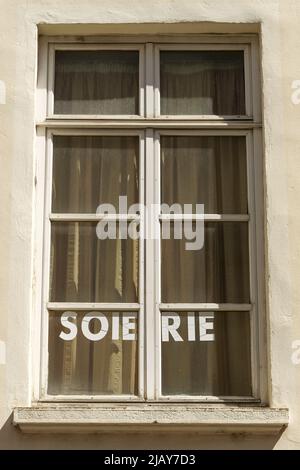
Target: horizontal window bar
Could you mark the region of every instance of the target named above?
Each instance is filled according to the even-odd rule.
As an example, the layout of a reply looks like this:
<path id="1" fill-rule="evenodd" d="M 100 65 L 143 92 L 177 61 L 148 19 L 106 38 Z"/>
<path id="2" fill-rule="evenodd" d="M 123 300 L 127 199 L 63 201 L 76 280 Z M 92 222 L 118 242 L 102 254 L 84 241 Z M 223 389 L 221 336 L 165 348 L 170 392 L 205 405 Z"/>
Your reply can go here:
<path id="1" fill-rule="evenodd" d="M 147 34 L 141 35 L 131 34 L 118 34 L 117 39 L 115 35 L 100 35 L 96 33 L 82 37 L 82 35 L 73 36 L 59 35 L 54 38 L 48 36 L 47 40 L 51 45 L 55 40 L 55 44 L 64 43 L 60 46 L 65 48 L 67 43 L 72 48 L 80 47 L 89 49 L 93 43 L 97 47 L 103 47 L 103 45 L 112 43 L 112 46 L 119 48 L 127 48 L 129 43 L 137 47 L 146 43 L 151 42 L 156 43 L 165 47 L 170 43 L 174 43 L 174 46 L 179 47 L 186 44 L 194 44 L 198 48 L 205 47 L 213 48 L 219 45 L 223 50 L 227 50 L 244 48 L 244 45 L 250 44 L 257 37 L 253 32 L 240 34 L 233 33 L 229 33 L 225 35 L 221 33 L 212 34 L 206 33 L 191 33 L 189 24 L 187 26 L 188 34 L 179 36 L 178 33 L 171 33 L 164 36 Z M 48 25 L 42 25 L 45 33 L 49 32 Z M 148 32 L 152 32 L 153 27 L 149 23 L 148 28 Z M 81 30 L 83 25 L 79 25 Z M 145 24 L 142 28 L 145 29 Z M 90 32 L 90 25 L 88 29 Z"/>
<path id="2" fill-rule="evenodd" d="M 58 222 L 79 221 L 99 221 L 104 219 L 108 221 L 140 221 L 140 216 L 136 214 L 50 214 L 49 218 L 52 221 Z M 160 214 L 158 218 L 162 221 L 194 221 L 198 220 L 213 221 L 221 221 L 236 222 L 234 221 L 246 222 L 250 220 L 250 215 L 228 214 Z"/>
<path id="3" fill-rule="evenodd" d="M 46 118 L 47 121 L 58 120 L 114 120 L 139 120 L 144 118 L 144 117 L 138 114 L 132 115 L 123 114 L 117 115 L 116 114 L 112 115 L 106 115 L 102 114 L 98 115 L 90 114 L 58 114 L 52 113 L 54 114 L 49 114 Z"/>
<path id="4" fill-rule="evenodd" d="M 61 120 L 70 120 L 75 121 L 81 120 L 85 121 L 88 120 L 113 121 L 120 120 L 122 121 L 127 120 L 150 121 L 149 119 L 139 114 L 133 115 L 119 114 L 121 115 L 107 115 L 101 114 L 97 115 L 89 114 L 50 114 L 46 117 L 46 121 Z M 161 114 L 156 117 L 150 119 L 155 121 L 199 121 L 245 121 L 249 122 L 253 121 L 253 116 L 243 115 L 233 115 L 223 116 L 208 114 L 210 115 L 190 115 L 192 114 L 184 115 L 167 115 Z"/>
<path id="5" fill-rule="evenodd" d="M 141 309 L 141 305 L 137 303 L 81 303 L 73 302 L 75 303 L 63 302 L 47 302 L 47 309 L 53 311 L 72 310 L 76 311 L 77 310 L 97 310 L 118 311 L 137 311 Z"/>
<path id="6" fill-rule="evenodd" d="M 140 216 L 136 214 L 57 214 L 51 213 L 49 217 L 51 221 L 60 222 L 76 221 L 80 222 L 91 221 L 91 222 L 95 221 L 99 221 L 104 219 L 108 221 L 130 221 L 134 220 L 138 221 L 140 218 Z"/>
<path id="7" fill-rule="evenodd" d="M 106 401 L 119 402 L 127 401 L 136 402 L 143 402 L 146 400 L 141 397 L 133 395 L 87 395 L 84 394 L 80 395 L 47 395 L 38 401 L 43 403 L 60 402 L 85 402 L 89 401 L 94 403 L 97 402 L 108 402 Z M 158 400 L 151 401 L 152 404 L 164 402 L 216 402 L 220 403 L 233 402 L 241 403 L 245 402 L 256 403 L 261 403 L 260 399 L 252 397 L 240 397 L 230 396 L 226 397 L 210 396 L 200 396 L 190 395 L 182 396 L 184 395 L 165 396 L 161 395 Z"/>
<path id="8" fill-rule="evenodd" d="M 132 401 L 141 402 L 145 401 L 144 398 L 140 397 L 136 395 L 105 395 L 107 394 L 99 395 L 91 395 L 82 394 L 78 395 L 46 395 L 38 401 L 41 402 L 69 402 L 67 401 L 76 402 L 85 402 L 89 401 L 94 403 L 97 402 L 108 402 L 106 401 L 115 402 Z"/>
<path id="9" fill-rule="evenodd" d="M 158 308 L 162 311 L 221 311 L 249 311 L 253 308 L 251 304 L 236 304 L 228 303 L 224 304 L 212 303 L 161 303 Z"/>
<path id="10" fill-rule="evenodd" d="M 233 214 L 160 214 L 159 219 L 163 221 L 185 221 L 183 220 L 192 221 L 200 220 L 211 221 L 221 221 L 236 222 L 234 221 L 246 222 L 250 220 L 250 216 L 246 214 L 247 215 Z"/>
<path id="11" fill-rule="evenodd" d="M 119 128 L 128 129 L 132 128 L 139 129 L 153 128 L 172 129 L 202 129 L 246 129 L 261 128 L 262 124 L 259 122 L 254 122 L 250 120 L 238 121 L 239 120 L 232 121 L 221 119 L 212 120 L 210 119 L 203 120 L 199 119 L 180 119 L 180 120 L 171 118 L 163 119 L 147 119 L 143 118 L 135 119 L 101 119 L 99 116 L 99 119 L 55 119 L 48 119 L 42 122 L 37 123 L 37 127 L 58 128 L 84 128 L 86 127 L 91 128 L 114 129 L 112 128 L 121 129 Z"/>
<path id="12" fill-rule="evenodd" d="M 250 397 L 228 396 L 229 397 L 208 396 L 204 396 L 198 395 L 200 396 L 193 395 L 189 396 L 189 395 L 184 396 L 182 395 L 177 395 L 167 396 L 162 395 L 159 399 L 160 401 L 177 402 L 216 402 L 220 403 L 233 402 L 242 403 L 244 402 L 259 403 L 262 401 L 258 398 Z"/>

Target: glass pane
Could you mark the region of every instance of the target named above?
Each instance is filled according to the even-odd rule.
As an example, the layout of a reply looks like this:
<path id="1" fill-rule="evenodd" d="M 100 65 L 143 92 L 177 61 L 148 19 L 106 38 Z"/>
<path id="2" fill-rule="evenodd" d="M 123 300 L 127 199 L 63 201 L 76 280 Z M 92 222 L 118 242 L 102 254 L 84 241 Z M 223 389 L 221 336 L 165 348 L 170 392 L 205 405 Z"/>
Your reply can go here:
<path id="1" fill-rule="evenodd" d="M 128 207 L 132 204 L 137 203 L 139 199 L 138 192 L 139 168 L 139 138 L 135 136 L 54 136 L 53 174 L 52 193 L 52 212 L 71 213 L 95 213 L 100 204 L 113 204 L 116 213 L 119 213 L 119 196 L 127 196 Z"/>
<path id="2" fill-rule="evenodd" d="M 226 136 L 190 136 L 161 136 L 161 170 L 162 202 L 171 205 L 175 203 L 183 204 L 204 204 L 205 213 L 246 214 L 248 210 L 247 201 L 247 177 L 246 154 L 246 137 Z"/>
<path id="3" fill-rule="evenodd" d="M 63 394 L 100 394 L 119 395 L 124 394 L 137 395 L 138 347 L 138 332 L 137 317 L 135 312 L 64 312 L 49 312 L 49 370 L 48 393 L 52 395 Z"/>
<path id="4" fill-rule="evenodd" d="M 54 110 L 55 114 L 74 114 L 135 115 L 139 114 L 139 51 L 122 51 L 112 50 L 90 51 L 55 51 L 55 73 Z"/>
<path id="5" fill-rule="evenodd" d="M 251 364 L 250 341 L 250 321 L 248 312 L 198 312 L 180 313 L 169 312 L 162 315 L 162 372 L 162 394 L 167 395 L 232 396 L 251 396 Z"/>
<path id="6" fill-rule="evenodd" d="M 160 56 L 160 74 L 161 114 L 169 115 L 245 115 L 245 90 L 244 67 L 244 51 L 227 51 L 161 51 Z"/>
<path id="7" fill-rule="evenodd" d="M 170 302 L 189 303 L 195 302 L 202 303 L 250 303 L 249 284 L 248 224 L 234 222 L 216 223 L 210 222 L 205 224 L 204 235 L 204 245 L 201 250 L 186 250 L 186 238 L 174 239 L 174 225 L 171 226 L 171 237 L 162 241 L 162 258 L 161 262 L 162 278 L 162 302 L 166 303 Z M 196 225 L 193 229 L 196 233 Z M 185 229 L 183 224 L 183 235 Z"/>
<path id="8" fill-rule="evenodd" d="M 138 240 L 120 238 L 120 224 L 116 224 L 116 239 L 109 238 L 102 240 L 98 238 L 99 224 L 87 222 L 61 223 L 52 223 L 50 281 L 50 301 L 55 302 L 126 302 L 133 303 L 138 301 Z M 107 222 L 107 230 L 115 227 L 114 223 Z M 127 223 L 122 223 L 122 228 L 127 229 Z"/>

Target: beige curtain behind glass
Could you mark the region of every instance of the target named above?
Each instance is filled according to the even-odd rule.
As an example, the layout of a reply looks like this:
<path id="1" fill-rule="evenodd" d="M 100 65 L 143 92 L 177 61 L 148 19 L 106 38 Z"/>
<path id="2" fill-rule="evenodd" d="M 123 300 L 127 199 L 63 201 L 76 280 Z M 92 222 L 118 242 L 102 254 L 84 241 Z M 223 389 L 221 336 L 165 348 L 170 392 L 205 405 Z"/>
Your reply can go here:
<path id="1" fill-rule="evenodd" d="M 243 51 L 160 51 L 160 80 L 161 114 L 176 115 L 245 115 L 245 90 Z"/>
<path id="2" fill-rule="evenodd" d="M 96 224 L 88 222 L 52 223 L 52 236 L 50 282 L 50 299 L 54 302 L 138 302 L 138 241 L 129 240 L 98 240 L 96 233 Z M 118 196 L 126 195 L 130 204 L 138 201 L 138 141 L 137 137 L 55 136 L 54 141 L 53 190 L 52 208 L 53 212 L 68 213 L 95 213 L 99 203 L 113 203 L 118 213 Z M 77 335 L 76 339 L 71 342 L 63 342 L 63 347 L 58 347 L 61 355 L 55 359 L 64 366 L 57 370 L 59 377 L 53 376 L 53 381 L 61 384 L 61 393 L 109 393 L 114 394 L 135 393 L 136 381 L 135 376 L 137 348 L 135 342 L 125 345 L 121 339 L 113 341 L 107 338 L 97 343 L 90 342 L 81 335 Z M 94 322 L 95 331 L 100 327 Z M 62 341 L 57 337 L 58 342 Z"/>
<path id="3" fill-rule="evenodd" d="M 174 203 L 185 204 L 204 204 L 205 213 L 216 214 L 247 214 L 248 210 L 247 201 L 247 176 L 246 153 L 246 137 L 229 136 L 161 136 L 162 158 L 161 168 L 162 178 L 162 201 L 170 205 Z"/>
<path id="4" fill-rule="evenodd" d="M 55 60 L 55 75 L 54 108 L 56 114 L 131 115 L 139 115 L 139 51 L 103 51 L 87 51 L 56 51 Z"/>
<path id="5" fill-rule="evenodd" d="M 176 312 L 181 317 L 181 324 L 178 330 L 184 341 L 180 342 L 171 341 L 162 343 L 162 390 L 164 395 L 174 395 L 231 396 L 251 396 L 251 357 L 249 321 L 249 314 L 244 312 L 226 312 L 214 312 L 214 328 L 215 340 L 210 342 L 199 342 L 199 312 L 189 312 L 195 317 L 196 339 L 193 343 L 188 341 L 187 326 L 187 314 Z"/>
<path id="6" fill-rule="evenodd" d="M 245 137 L 221 137 L 163 136 L 162 141 L 162 201 L 171 204 L 175 203 L 186 204 L 205 203 L 205 213 L 220 214 L 247 214 L 247 178 Z M 204 247 L 200 250 L 188 252 L 185 248 L 185 240 L 162 240 L 162 303 L 250 303 L 249 284 L 249 261 L 248 224 L 237 222 L 216 223 L 208 222 L 205 226 Z M 187 324 L 183 313 L 181 329 L 184 342 L 163 344 L 163 394 L 205 394 L 251 395 L 250 374 L 249 319 L 247 314 L 225 312 L 217 315 L 214 325 L 215 342 L 199 344 L 199 337 L 195 343 L 187 341 Z"/>

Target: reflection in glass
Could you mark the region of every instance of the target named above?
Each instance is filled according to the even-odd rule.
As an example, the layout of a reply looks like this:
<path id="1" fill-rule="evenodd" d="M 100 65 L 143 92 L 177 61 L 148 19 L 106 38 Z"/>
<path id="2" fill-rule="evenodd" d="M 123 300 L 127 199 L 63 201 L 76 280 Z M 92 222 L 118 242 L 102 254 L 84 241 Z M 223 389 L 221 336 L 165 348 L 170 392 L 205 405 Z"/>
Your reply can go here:
<path id="1" fill-rule="evenodd" d="M 106 317 L 108 324 L 108 329 L 104 338 L 98 341 L 91 341 L 84 336 L 81 328 L 86 312 L 71 312 L 77 316 L 73 319 L 68 319 L 77 326 L 77 336 L 69 342 L 60 338 L 61 332 L 69 333 L 69 328 L 62 327 L 61 316 L 64 312 L 49 312 L 49 369 L 48 392 L 51 395 L 64 394 L 68 395 L 99 394 L 119 395 L 124 394 L 137 395 L 138 352 L 137 347 L 138 330 L 136 313 L 106 312 L 101 312 Z M 98 319 L 92 319 L 88 326 L 90 333 L 98 333 L 102 327 Z M 124 339 L 124 323 L 130 321 L 132 339 Z M 115 339 L 112 339 L 112 317 L 118 320 L 118 325 L 114 330 Z M 93 315 L 98 315 L 99 312 L 89 312 Z M 116 340 L 116 329 L 119 333 Z"/>
<path id="2" fill-rule="evenodd" d="M 168 341 L 162 342 L 162 395 L 232 396 L 251 396 L 252 392 L 251 381 L 250 325 L 249 312 L 226 312 L 207 313 L 203 312 L 166 312 L 161 315 L 175 316 L 181 320 L 177 331 L 183 341 L 175 341 L 171 334 Z M 213 324 L 213 329 L 207 329 L 208 334 L 214 333 L 214 339 L 210 341 L 200 341 L 199 330 L 200 332 L 199 317 L 203 317 L 209 315 L 208 322 Z M 188 329 L 188 316 L 191 316 L 190 321 Z M 167 322 L 172 323 L 172 318 Z"/>

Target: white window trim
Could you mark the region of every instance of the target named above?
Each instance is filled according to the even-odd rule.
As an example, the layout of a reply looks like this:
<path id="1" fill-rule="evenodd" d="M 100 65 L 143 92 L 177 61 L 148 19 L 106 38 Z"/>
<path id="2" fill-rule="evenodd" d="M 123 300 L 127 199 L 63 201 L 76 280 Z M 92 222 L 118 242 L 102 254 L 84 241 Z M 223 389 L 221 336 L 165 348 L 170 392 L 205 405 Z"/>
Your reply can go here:
<path id="1" fill-rule="evenodd" d="M 176 129 L 176 135 L 181 129 L 184 134 L 191 132 L 202 133 L 206 135 L 223 135 L 222 128 L 225 135 L 246 135 L 248 150 L 257 157 L 250 164 L 247 150 L 248 172 L 252 177 L 248 181 L 248 191 L 254 188 L 249 198 L 250 208 L 256 207 L 254 219 L 251 224 L 255 237 L 251 235 L 250 250 L 257 253 L 257 266 L 251 269 L 251 291 L 256 286 L 255 302 L 261 314 L 252 326 L 252 331 L 258 330 L 258 334 L 252 340 L 252 363 L 257 371 L 253 375 L 254 398 L 243 397 L 163 397 L 162 401 L 217 402 L 245 402 L 250 401 L 268 403 L 265 299 L 264 254 L 263 244 L 262 165 L 261 113 L 259 85 L 259 58 L 257 39 L 254 35 L 246 36 L 223 36 L 159 37 L 147 38 L 144 58 L 139 63 L 145 63 L 145 87 L 148 87 L 147 100 L 143 94 L 139 104 L 145 103 L 144 116 L 60 116 L 51 114 L 53 98 L 48 92 L 47 80 L 53 90 L 53 71 L 48 67 L 47 52 L 50 51 L 50 63 L 55 48 L 103 49 L 106 42 L 109 49 L 130 48 L 139 49 L 143 55 L 142 37 L 126 37 L 126 45 L 118 43 L 118 37 L 94 38 L 86 38 L 83 44 L 74 38 L 42 38 L 40 42 L 39 57 L 39 74 L 37 94 L 36 196 L 35 200 L 36 224 L 36 237 L 34 259 L 34 272 L 35 286 L 33 302 L 34 310 L 32 321 L 33 349 L 32 367 L 33 375 L 33 400 L 50 401 L 137 401 L 138 397 L 114 396 L 46 396 L 45 391 L 45 375 L 48 371 L 39 365 L 39 356 L 45 357 L 45 345 L 38 334 L 42 327 L 41 312 L 44 308 L 40 295 L 42 288 L 45 295 L 43 264 L 45 269 L 50 240 L 45 241 L 45 253 L 41 234 L 43 230 L 43 221 L 49 212 L 47 208 L 43 206 L 45 182 L 49 180 L 43 163 L 46 152 L 46 134 L 63 133 L 69 135 L 79 129 L 78 134 L 106 134 L 117 132 L 124 135 L 132 129 L 134 134 L 138 134 L 138 129 L 145 130 L 146 153 L 155 151 L 156 159 L 158 154 L 157 139 L 153 139 L 153 134 L 168 132 L 164 129 Z M 184 48 L 183 43 L 192 44 L 200 42 L 215 47 L 219 46 L 223 50 L 227 47 L 237 48 L 241 47 L 247 51 L 247 62 L 249 66 L 249 81 L 252 85 L 252 95 L 248 99 L 247 111 L 252 108 L 252 121 L 248 117 L 233 117 L 229 120 L 224 117 L 188 116 L 186 120 L 182 117 L 155 117 L 155 99 L 157 100 L 154 83 L 155 73 L 148 56 L 161 48 Z M 147 401 L 158 400 L 160 378 L 156 377 L 155 383 L 153 370 L 159 371 L 153 355 L 147 354 L 148 371 L 153 371 L 145 376 L 145 382 L 147 393 Z M 147 315 L 144 321 L 149 337 L 146 351 L 154 347 L 159 337 L 156 333 L 157 327 Z M 147 308 L 158 310 L 160 303 L 148 288 L 145 300 Z M 147 269 L 146 283 L 154 286 L 155 269 Z M 157 248 L 148 243 L 145 253 L 149 260 L 154 259 L 152 255 Z M 153 200 L 159 193 L 153 194 L 153 188 L 146 187 L 146 201 Z M 154 169 L 147 158 L 145 165 L 146 173 L 154 175 Z M 222 310 L 222 305 L 215 305 L 215 309 Z M 140 372 L 144 378 L 143 368 L 140 364 Z M 253 200 L 256 194 L 260 203 Z M 204 304 L 198 308 L 206 309 Z M 100 307 L 95 303 L 95 309 Z M 47 106 L 50 111 L 47 115 Z M 156 173 L 159 168 L 156 164 Z M 139 390 L 143 388 L 140 383 Z M 195 48 L 201 47 L 195 44 Z"/>

